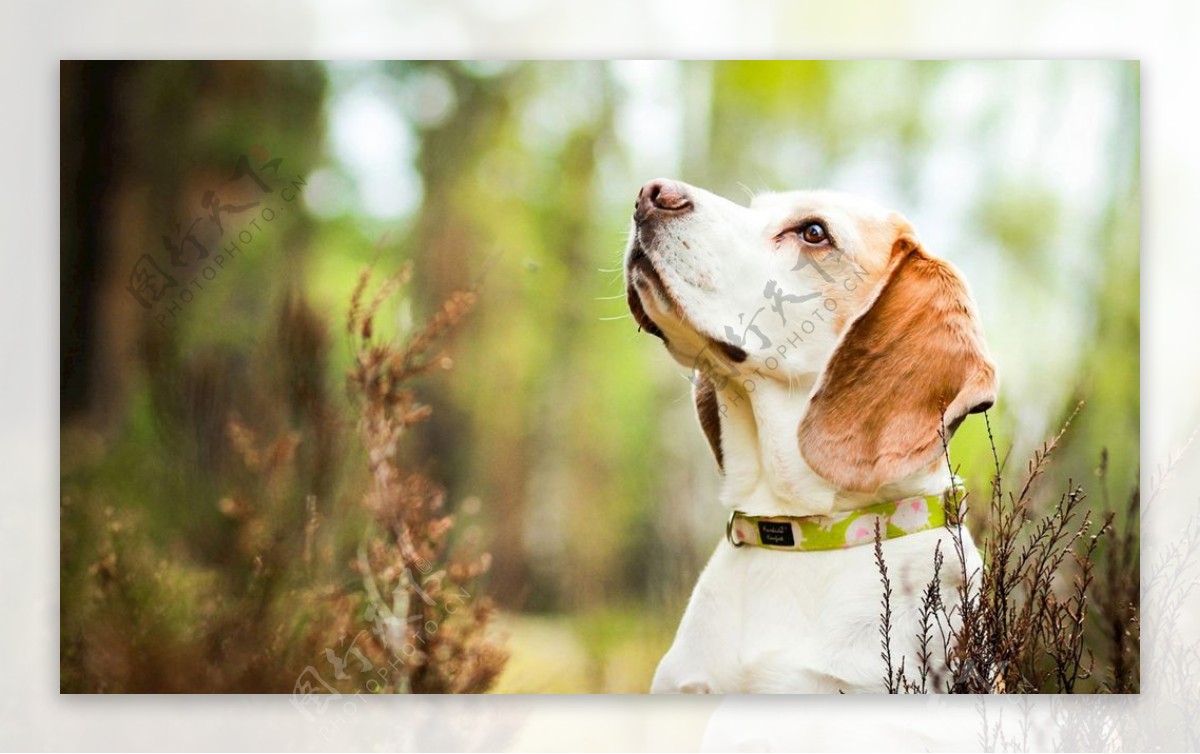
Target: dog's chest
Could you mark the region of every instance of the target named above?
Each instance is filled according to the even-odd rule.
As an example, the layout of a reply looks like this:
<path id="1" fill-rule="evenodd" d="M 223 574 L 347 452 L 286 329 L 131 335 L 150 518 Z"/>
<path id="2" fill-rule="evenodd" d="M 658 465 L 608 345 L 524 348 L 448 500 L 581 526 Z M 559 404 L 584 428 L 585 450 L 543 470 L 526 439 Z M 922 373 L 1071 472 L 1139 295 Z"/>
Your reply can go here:
<path id="1" fill-rule="evenodd" d="M 873 558 L 866 558 L 868 548 L 857 548 L 853 551 L 794 553 L 761 550 L 731 553 L 733 557 L 746 556 L 740 569 L 734 564 L 731 588 L 744 594 L 740 643 L 743 657 L 751 657 L 763 650 L 775 651 L 784 646 L 795 656 L 806 655 L 806 661 L 821 666 L 825 657 L 837 664 L 837 656 L 846 651 L 857 651 L 858 639 L 876 624 L 882 590 Z"/>
<path id="2" fill-rule="evenodd" d="M 742 692 L 869 691 L 882 685 L 884 670 L 880 657 L 883 586 L 872 546 L 817 552 L 784 552 L 720 546 L 696 590 L 708 596 L 708 603 L 731 610 L 735 619 L 724 621 L 724 635 L 717 644 L 722 657 L 713 661 L 714 676 L 720 676 L 719 685 Z M 892 586 L 891 604 L 895 657 L 914 654 L 921 596 L 933 577 L 933 553 L 936 542 L 947 535 L 941 530 L 885 542 L 884 556 Z M 945 569 L 939 576 L 944 599 L 954 603 L 953 569 Z"/>

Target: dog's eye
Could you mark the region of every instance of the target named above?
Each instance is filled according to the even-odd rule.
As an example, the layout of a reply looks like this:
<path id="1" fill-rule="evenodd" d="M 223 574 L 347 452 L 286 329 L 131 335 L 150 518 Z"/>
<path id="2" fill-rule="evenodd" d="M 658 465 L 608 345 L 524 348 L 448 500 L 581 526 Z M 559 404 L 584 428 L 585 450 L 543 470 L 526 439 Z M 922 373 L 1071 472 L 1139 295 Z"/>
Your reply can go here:
<path id="1" fill-rule="evenodd" d="M 828 243 L 829 239 L 827 231 L 823 223 L 819 222 L 810 222 L 801 227 L 798 232 L 799 237 L 806 243 L 815 246 L 819 246 Z"/>

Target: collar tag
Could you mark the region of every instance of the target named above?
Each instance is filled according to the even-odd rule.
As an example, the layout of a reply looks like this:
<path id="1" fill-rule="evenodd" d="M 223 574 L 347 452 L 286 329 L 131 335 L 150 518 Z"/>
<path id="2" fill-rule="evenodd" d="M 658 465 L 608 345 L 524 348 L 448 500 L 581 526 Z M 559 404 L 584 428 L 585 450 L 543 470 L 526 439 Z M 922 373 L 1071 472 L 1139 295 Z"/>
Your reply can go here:
<path id="1" fill-rule="evenodd" d="M 795 539 L 792 525 L 790 521 L 780 521 L 760 520 L 757 525 L 761 544 L 765 545 L 783 547 L 795 547 Z"/>

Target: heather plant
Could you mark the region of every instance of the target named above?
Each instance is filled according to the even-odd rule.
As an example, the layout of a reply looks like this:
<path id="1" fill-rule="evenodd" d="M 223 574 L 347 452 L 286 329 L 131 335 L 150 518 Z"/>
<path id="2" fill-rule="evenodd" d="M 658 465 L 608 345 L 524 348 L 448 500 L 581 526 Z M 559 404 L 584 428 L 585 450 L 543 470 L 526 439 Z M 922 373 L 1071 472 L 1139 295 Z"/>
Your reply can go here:
<path id="1" fill-rule="evenodd" d="M 1161 555 L 1148 560 L 1139 596 L 1137 559 L 1138 531 L 1167 508 L 1194 505 L 1194 498 L 1178 488 L 1168 496 L 1169 483 L 1195 439 L 1195 434 L 1150 475 L 1148 496 L 1131 495 L 1127 502 L 1142 514 L 1128 526 L 1120 526 L 1099 548 L 1102 557 L 1122 557 L 1105 549 L 1128 549 L 1133 555 L 1130 570 L 1116 576 L 1107 568 L 1106 585 L 1096 591 L 1097 604 L 1118 606 L 1097 608 L 1095 647 L 1110 652 L 1102 692 L 1141 694 L 1136 705 L 1122 700 L 1056 696 L 1049 705 L 1049 715 L 1025 701 L 1016 705 L 979 697 L 980 747 L 986 751 L 1028 751 L 1035 748 L 1068 751 L 1128 751 L 1195 750 L 1200 743 L 1200 725 L 1192 711 L 1200 700 L 1200 649 L 1188 624 L 1189 611 L 1195 612 L 1200 576 L 1200 515 L 1191 507 L 1168 535 Z M 1138 660 L 1143 657 L 1154 670 L 1139 681 Z M 1113 630 L 1126 613 L 1133 615 L 1121 631 Z M 1127 647 L 1124 659 L 1115 652 L 1118 644 Z M 1138 630 L 1143 623 L 1151 628 L 1142 636 Z"/>
<path id="2" fill-rule="evenodd" d="M 398 345 L 375 334 L 375 317 L 406 276 L 390 277 L 369 302 L 363 299 L 371 277 L 364 271 L 352 297 L 347 325 L 353 364 L 347 379 L 349 401 L 338 401 L 330 387 L 329 337 L 322 318 L 297 295 L 285 298 L 269 339 L 256 350 L 231 355 L 203 352 L 182 356 L 164 342 L 148 344 L 149 422 L 134 423 L 125 442 L 107 448 L 82 429 L 64 435 L 64 458 L 79 459 L 63 468 L 61 689 L 66 692 L 269 692 L 307 695 L 314 692 L 476 692 L 488 689 L 507 658 L 488 622 L 492 608 L 479 583 L 490 557 L 466 536 L 457 539 L 441 488 L 404 458 L 400 448 L 433 409 L 419 402 L 412 382 L 451 366 L 443 344 L 474 303 L 474 293 L 453 294 L 430 320 Z M 156 446 L 156 454 L 129 451 Z"/>
<path id="3" fill-rule="evenodd" d="M 1046 496 L 1039 486 L 1054 453 L 1081 407 L 1076 408 L 1060 432 L 1035 451 L 1022 482 L 1011 490 L 1006 482 L 988 416 L 984 414 L 994 466 L 987 506 L 980 511 L 979 547 L 984 560 L 982 569 L 968 569 L 964 529 L 970 493 L 952 503 L 946 519 L 952 553 L 934 550 L 934 577 L 925 585 L 920 606 L 915 669 L 895 664 L 892 655 L 892 586 L 880 541 L 877 537 L 875 554 L 882 585 L 880 632 L 886 685 L 890 693 L 1069 693 L 1092 692 L 1135 693 L 1138 689 L 1139 590 L 1138 585 L 1138 487 L 1129 494 L 1119 528 L 1108 502 L 1108 452 L 1102 452 L 1097 475 L 1103 503 L 1098 515 L 1088 505 L 1084 488 L 1070 480 L 1058 496 Z M 953 567 L 957 606 L 948 609 L 942 593 L 942 573 Z M 944 458 L 953 473 L 948 449 L 944 443 Z"/>
<path id="4" fill-rule="evenodd" d="M 491 562 L 488 553 L 469 553 L 470 541 L 452 553 L 448 543 L 454 520 L 443 512 L 444 491 L 425 475 L 402 469 L 397 452 L 405 434 L 430 415 L 430 407 L 419 403 L 409 383 L 419 376 L 452 366 L 450 359 L 438 346 L 476 301 L 474 292 L 456 292 L 402 348 L 378 339 L 374 322 L 380 306 L 400 282 L 407 280 L 407 271 L 387 280 L 367 305 L 362 302 L 371 276 L 362 273 L 352 299 L 346 325 L 354 344 L 354 363 L 347 382 L 359 409 L 358 429 L 366 451 L 371 480 L 362 500 L 378 533 L 363 542 L 355 565 L 365 590 L 365 617 L 374 624 L 372 644 L 377 662 L 402 655 L 398 673 L 388 674 L 386 687 L 399 691 L 420 693 L 485 692 L 495 680 L 507 656 L 487 630 L 493 605 L 472 590 Z"/>

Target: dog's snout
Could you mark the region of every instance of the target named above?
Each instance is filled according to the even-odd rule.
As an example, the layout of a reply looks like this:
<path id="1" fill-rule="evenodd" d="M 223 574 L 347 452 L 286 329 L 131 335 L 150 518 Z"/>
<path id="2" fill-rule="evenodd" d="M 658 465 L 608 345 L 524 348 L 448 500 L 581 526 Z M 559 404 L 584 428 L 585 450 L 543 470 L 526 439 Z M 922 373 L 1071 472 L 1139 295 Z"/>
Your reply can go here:
<path id="1" fill-rule="evenodd" d="M 650 182 L 643 186 L 640 193 L 644 193 L 644 198 L 653 208 L 668 211 L 679 211 L 688 208 L 691 203 L 684 186 L 678 182 L 660 179 Z"/>
<path id="2" fill-rule="evenodd" d="M 693 206 L 685 185 L 679 182 L 665 179 L 657 179 L 644 184 L 639 191 L 634 213 L 636 221 L 641 222 L 657 217 L 682 214 L 691 210 Z"/>

